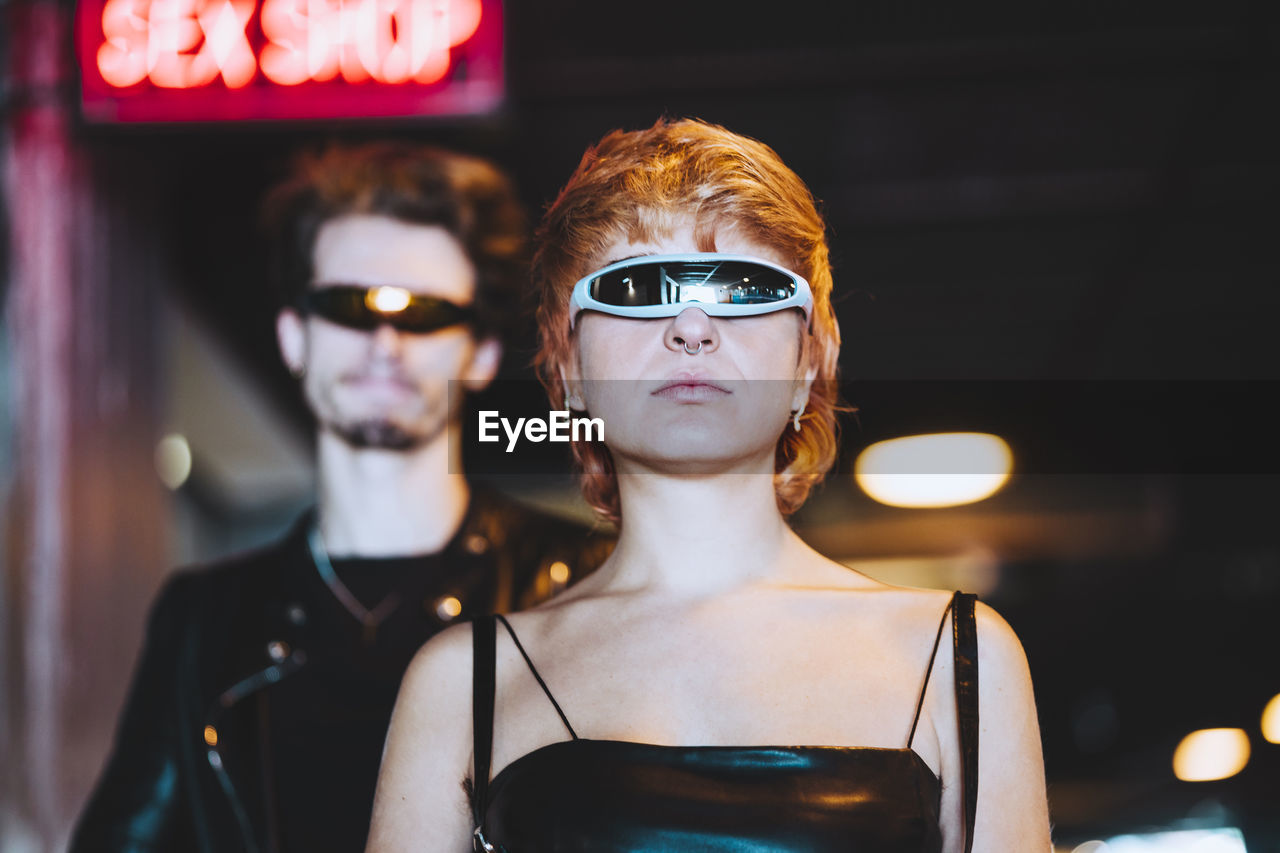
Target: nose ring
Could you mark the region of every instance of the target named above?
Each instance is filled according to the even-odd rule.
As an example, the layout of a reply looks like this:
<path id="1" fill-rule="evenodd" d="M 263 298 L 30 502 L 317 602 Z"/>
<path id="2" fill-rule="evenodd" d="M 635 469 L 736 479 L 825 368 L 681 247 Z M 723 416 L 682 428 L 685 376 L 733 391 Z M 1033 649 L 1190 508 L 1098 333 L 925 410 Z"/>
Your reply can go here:
<path id="1" fill-rule="evenodd" d="M 688 342 L 683 343 L 684 350 L 687 354 L 691 355 L 695 355 L 699 353 L 702 347 L 702 343 L 703 342 L 699 341 L 696 348 L 691 349 Z"/>

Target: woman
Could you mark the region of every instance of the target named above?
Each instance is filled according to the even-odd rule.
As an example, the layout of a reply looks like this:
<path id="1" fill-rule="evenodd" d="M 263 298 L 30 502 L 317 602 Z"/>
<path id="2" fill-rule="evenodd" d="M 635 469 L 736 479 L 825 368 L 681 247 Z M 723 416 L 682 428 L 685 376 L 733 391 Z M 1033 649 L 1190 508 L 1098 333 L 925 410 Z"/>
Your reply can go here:
<path id="1" fill-rule="evenodd" d="M 833 385 L 839 343 L 823 224 L 808 189 L 767 146 L 704 122 L 662 121 L 644 131 L 610 134 L 588 153 L 544 219 L 534 273 L 541 290 L 539 367 L 554 405 L 588 412 L 605 423 L 605 443 L 576 443 L 586 499 L 621 527 L 617 548 L 601 569 L 546 605 L 513 616 L 496 631 L 490 620 L 449 630 L 423 648 L 403 682 L 381 771 L 369 851 L 569 850 L 1042 851 L 1051 847 L 1038 730 L 1026 660 L 1011 629 L 989 607 L 977 607 L 974 672 L 972 599 L 882 584 L 828 560 L 805 545 L 785 523 L 830 465 L 836 452 Z"/>

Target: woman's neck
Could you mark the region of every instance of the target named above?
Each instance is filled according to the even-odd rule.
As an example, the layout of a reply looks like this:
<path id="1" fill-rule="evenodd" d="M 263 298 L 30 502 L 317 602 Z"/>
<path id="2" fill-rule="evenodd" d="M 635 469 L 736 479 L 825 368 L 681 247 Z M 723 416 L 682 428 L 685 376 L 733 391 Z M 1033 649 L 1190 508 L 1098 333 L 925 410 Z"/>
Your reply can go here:
<path id="1" fill-rule="evenodd" d="M 787 565 L 807 547 L 795 536 L 778 509 L 771 475 L 759 474 L 720 475 L 697 477 L 649 473 L 618 476 L 623 519 L 618 545 L 601 580 L 614 590 L 654 592 L 692 598 L 714 595 L 757 582 L 779 581 L 784 578 Z"/>

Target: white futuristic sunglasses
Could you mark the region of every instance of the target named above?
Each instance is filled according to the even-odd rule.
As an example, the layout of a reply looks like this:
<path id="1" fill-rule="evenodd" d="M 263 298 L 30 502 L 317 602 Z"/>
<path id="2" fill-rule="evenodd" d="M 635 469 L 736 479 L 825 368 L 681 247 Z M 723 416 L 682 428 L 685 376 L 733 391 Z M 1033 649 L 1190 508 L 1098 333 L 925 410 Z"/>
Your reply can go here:
<path id="1" fill-rule="evenodd" d="M 696 306 L 712 317 L 741 317 L 797 308 L 804 312 L 807 324 L 811 320 L 813 301 L 809 285 L 804 278 L 771 261 L 749 256 L 713 253 L 679 254 L 639 256 L 609 265 L 586 276 L 576 283 L 570 303 L 570 328 L 582 310 L 591 310 L 622 317 L 641 318 L 677 317 L 687 307 Z"/>

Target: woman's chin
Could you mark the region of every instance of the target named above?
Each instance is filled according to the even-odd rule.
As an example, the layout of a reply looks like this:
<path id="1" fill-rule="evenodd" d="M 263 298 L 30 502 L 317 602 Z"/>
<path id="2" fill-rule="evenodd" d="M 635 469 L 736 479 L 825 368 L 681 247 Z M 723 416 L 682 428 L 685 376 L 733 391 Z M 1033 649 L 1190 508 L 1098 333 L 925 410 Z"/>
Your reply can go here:
<path id="1" fill-rule="evenodd" d="M 663 440 L 648 442 L 640 446 L 610 447 L 618 473 L 623 475 L 644 474 L 680 477 L 710 477 L 724 475 L 756 475 L 771 479 L 773 472 L 774 442 L 761 446 L 735 446 L 725 442 L 723 436 L 682 435 L 678 437 L 668 436 Z"/>

